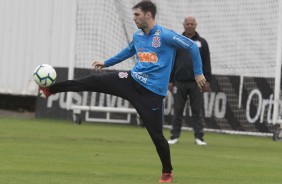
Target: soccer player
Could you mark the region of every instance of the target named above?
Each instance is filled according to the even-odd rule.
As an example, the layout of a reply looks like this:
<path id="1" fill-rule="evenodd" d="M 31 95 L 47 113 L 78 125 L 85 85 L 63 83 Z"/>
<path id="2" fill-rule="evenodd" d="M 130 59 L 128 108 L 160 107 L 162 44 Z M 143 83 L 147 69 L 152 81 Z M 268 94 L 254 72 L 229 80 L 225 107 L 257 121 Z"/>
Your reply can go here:
<path id="1" fill-rule="evenodd" d="M 169 145 L 163 134 L 162 126 L 163 122 L 163 100 L 167 92 L 169 79 L 177 47 L 178 48 L 184 48 L 191 54 L 194 67 L 195 80 L 200 88 L 205 84 L 205 78 L 202 71 L 202 62 L 197 45 L 191 40 L 183 36 L 165 28 L 157 24 L 155 20 L 156 11 L 157 11 L 155 4 L 150 1 L 141 1 L 132 8 L 133 12 L 133 20 L 139 29 L 133 34 L 133 39 L 129 45 L 115 56 L 104 61 L 96 61 L 92 64 L 95 69 L 99 69 L 117 64 L 130 57 L 135 55 L 136 59 L 136 65 L 130 71 L 114 72 L 98 75 L 92 75 L 82 78 L 56 83 L 48 88 L 39 88 L 47 97 L 55 93 L 73 91 L 73 92 L 90 91 L 105 93 L 121 97 L 129 101 L 134 106 L 143 122 L 155 146 L 162 164 L 162 174 L 159 183 L 170 183 L 172 180 L 172 168 Z"/>

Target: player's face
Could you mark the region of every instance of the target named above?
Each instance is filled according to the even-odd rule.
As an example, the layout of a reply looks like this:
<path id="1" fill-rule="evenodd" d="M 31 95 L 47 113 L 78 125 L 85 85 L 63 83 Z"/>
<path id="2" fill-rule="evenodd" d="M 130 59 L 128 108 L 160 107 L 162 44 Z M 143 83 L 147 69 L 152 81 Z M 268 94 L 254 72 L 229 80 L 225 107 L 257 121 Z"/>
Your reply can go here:
<path id="1" fill-rule="evenodd" d="M 133 11 L 133 19 L 135 23 L 139 29 L 144 29 L 148 27 L 148 23 L 147 21 L 146 14 L 144 14 L 144 12 L 139 8 L 135 9 Z"/>
<path id="2" fill-rule="evenodd" d="M 183 24 L 185 30 L 185 34 L 186 33 L 189 35 L 193 35 L 195 34 L 197 23 L 196 25 L 195 19 L 191 18 L 188 18 L 187 20 L 186 18 Z"/>

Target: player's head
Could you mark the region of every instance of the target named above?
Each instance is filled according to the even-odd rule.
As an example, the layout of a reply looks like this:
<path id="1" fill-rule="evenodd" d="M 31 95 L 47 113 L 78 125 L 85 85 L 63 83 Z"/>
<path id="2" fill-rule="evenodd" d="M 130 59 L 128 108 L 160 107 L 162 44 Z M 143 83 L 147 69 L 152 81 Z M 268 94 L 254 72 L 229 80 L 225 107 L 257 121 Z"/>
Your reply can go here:
<path id="1" fill-rule="evenodd" d="M 185 34 L 189 37 L 191 37 L 195 35 L 197 24 L 196 20 L 194 16 L 189 16 L 185 17 L 183 24 L 184 30 L 185 30 Z"/>
<path id="2" fill-rule="evenodd" d="M 156 8 L 155 4 L 150 1 L 141 1 L 132 8 L 133 12 L 133 19 L 139 29 L 145 29 L 149 28 L 151 23 L 154 21 L 156 13 Z"/>
<path id="3" fill-rule="evenodd" d="M 154 18 L 155 20 L 156 11 L 157 13 L 156 5 L 150 1 L 146 0 L 144 1 L 142 1 L 135 5 L 135 7 L 134 5 L 132 9 L 134 10 L 135 9 L 139 9 L 145 14 L 150 13 L 153 20 Z"/>

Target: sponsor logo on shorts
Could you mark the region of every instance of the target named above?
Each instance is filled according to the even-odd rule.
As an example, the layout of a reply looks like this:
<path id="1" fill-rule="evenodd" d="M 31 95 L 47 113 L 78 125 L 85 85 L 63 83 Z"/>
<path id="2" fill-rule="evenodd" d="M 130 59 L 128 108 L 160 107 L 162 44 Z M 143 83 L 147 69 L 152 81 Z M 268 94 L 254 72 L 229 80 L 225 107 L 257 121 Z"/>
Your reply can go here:
<path id="1" fill-rule="evenodd" d="M 128 77 L 128 73 L 126 72 L 119 72 L 118 74 L 119 78 L 127 78 Z"/>
<path id="2" fill-rule="evenodd" d="M 156 111 L 161 108 L 159 107 L 155 107 L 151 109 L 154 111 Z"/>

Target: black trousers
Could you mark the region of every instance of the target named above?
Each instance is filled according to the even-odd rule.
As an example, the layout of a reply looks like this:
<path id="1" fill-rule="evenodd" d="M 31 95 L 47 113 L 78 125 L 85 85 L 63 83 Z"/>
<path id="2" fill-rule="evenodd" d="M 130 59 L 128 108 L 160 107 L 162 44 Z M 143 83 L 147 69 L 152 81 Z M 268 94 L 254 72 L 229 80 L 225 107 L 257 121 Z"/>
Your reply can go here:
<path id="1" fill-rule="evenodd" d="M 170 149 L 168 143 L 163 134 L 163 97 L 148 90 L 139 84 L 131 77 L 130 72 L 114 72 L 103 74 L 92 75 L 74 80 L 69 80 L 62 82 L 55 83 L 54 85 L 50 86 L 49 91 L 53 94 L 61 92 L 66 92 L 70 91 L 75 92 L 87 91 L 105 93 L 113 95 L 118 96 L 127 100 L 132 104 L 138 113 L 144 124 L 156 148 L 158 154 L 160 158 L 162 165 L 162 172 L 171 172 L 172 168 L 170 154 Z"/>
<path id="2" fill-rule="evenodd" d="M 196 83 L 197 82 L 187 82 L 175 81 L 174 84 L 173 92 L 174 102 L 174 113 L 172 123 L 172 128 L 171 133 L 173 137 L 178 138 L 180 137 L 183 117 L 183 113 L 185 105 L 187 100 L 187 96 L 189 96 L 191 109 L 192 109 L 192 120 L 195 138 L 199 138 L 202 139 L 204 135 L 203 128 L 204 119 L 203 106 L 203 94 L 200 90 Z"/>

